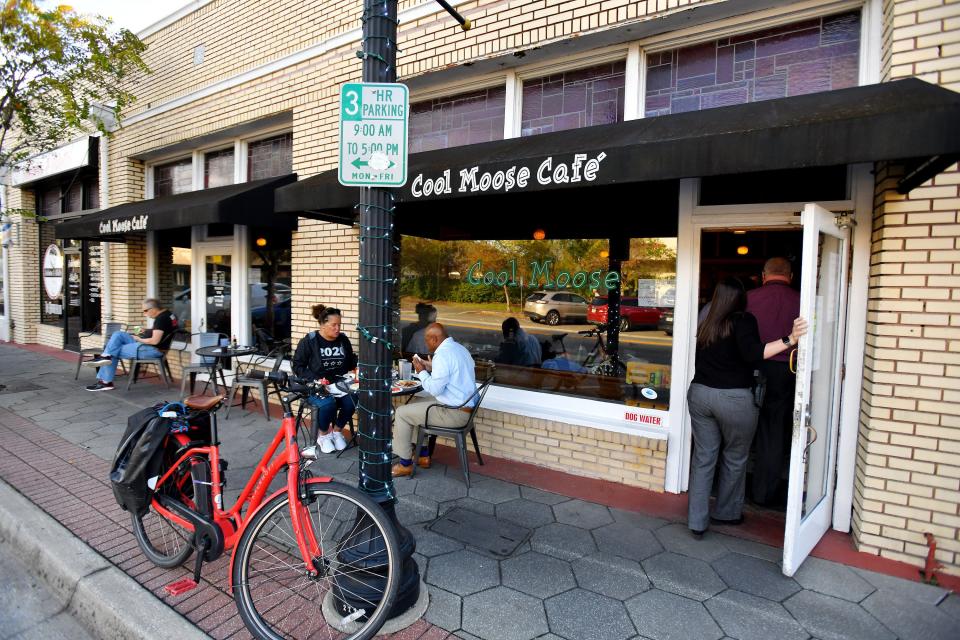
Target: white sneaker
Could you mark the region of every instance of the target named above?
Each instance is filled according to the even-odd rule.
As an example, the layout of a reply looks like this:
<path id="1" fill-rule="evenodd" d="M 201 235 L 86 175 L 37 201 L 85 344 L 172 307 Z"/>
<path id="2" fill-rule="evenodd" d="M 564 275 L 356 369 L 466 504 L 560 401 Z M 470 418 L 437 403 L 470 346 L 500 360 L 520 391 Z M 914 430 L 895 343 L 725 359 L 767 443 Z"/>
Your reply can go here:
<path id="1" fill-rule="evenodd" d="M 334 446 L 337 451 L 344 451 L 347 447 L 347 443 L 345 439 L 339 430 L 335 428 L 335 429 L 331 431 Z"/>
<path id="2" fill-rule="evenodd" d="M 336 450 L 335 446 L 334 433 L 336 432 L 331 432 L 319 435 L 317 442 L 322 453 L 327 454 L 334 453 Z"/>

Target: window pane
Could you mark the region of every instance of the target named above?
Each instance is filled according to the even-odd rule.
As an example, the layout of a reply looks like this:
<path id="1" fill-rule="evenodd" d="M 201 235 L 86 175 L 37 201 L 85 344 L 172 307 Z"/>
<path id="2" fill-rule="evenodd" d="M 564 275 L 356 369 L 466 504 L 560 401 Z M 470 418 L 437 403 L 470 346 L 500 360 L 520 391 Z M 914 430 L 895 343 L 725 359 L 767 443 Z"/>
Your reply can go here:
<path id="1" fill-rule="evenodd" d="M 288 133 L 254 142 L 248 143 L 248 181 L 256 180 L 285 175 L 292 173 L 292 133 Z"/>
<path id="2" fill-rule="evenodd" d="M 156 237 L 157 254 L 158 296 L 161 303 L 177 317 L 180 327 L 188 331 L 192 331 L 190 278 L 191 270 L 191 241 L 188 227 L 185 232 L 178 230 L 167 232 L 157 232 Z"/>
<path id="3" fill-rule="evenodd" d="M 45 190 L 41 192 L 39 202 L 39 207 L 41 215 L 46 216 L 54 216 L 60 214 L 62 210 L 61 205 L 61 194 L 59 185 Z"/>
<path id="4" fill-rule="evenodd" d="M 614 356 L 605 330 L 599 335 L 579 335 L 608 321 L 607 292 L 603 285 L 609 267 L 609 241 L 602 239 L 527 241 L 440 241 L 404 236 L 401 241 L 401 350 L 407 354 L 421 351 L 416 334 L 433 316 L 472 353 L 479 369 L 494 369 L 498 385 L 625 405 L 664 409 L 669 406 L 673 308 L 675 294 L 676 238 L 633 238 L 629 244 L 629 258 L 620 265 L 622 297 L 631 303 L 621 305 L 622 331 L 614 331 L 620 341 Z M 513 321 L 521 331 L 512 331 Z"/>
<path id="5" fill-rule="evenodd" d="M 233 148 L 204 154 L 204 188 L 211 188 L 233 184 L 234 182 L 234 153 Z"/>
<path id="6" fill-rule="evenodd" d="M 83 210 L 83 191 L 82 184 L 78 182 L 71 185 L 64 198 L 65 201 L 64 212 L 74 212 Z"/>
<path id="7" fill-rule="evenodd" d="M 257 234 L 255 230 L 251 235 L 253 239 L 250 305 L 251 323 L 255 332 L 259 330 L 269 334 L 260 338 L 280 340 L 289 339 L 291 334 L 291 289 L 292 275 L 291 252 L 291 233 L 276 238 L 273 234 Z M 264 340 L 255 340 L 255 344 L 261 344 Z M 262 241 L 262 246 L 257 241 L 257 237 Z"/>
<path id="8" fill-rule="evenodd" d="M 178 161 L 154 167 L 154 198 L 192 191 L 192 159 L 184 159 Z"/>
<path id="9" fill-rule="evenodd" d="M 856 12 L 813 19 L 738 36 L 730 37 L 688 47 L 650 54 L 647 57 L 646 116 L 653 116 L 705 109 L 856 86 L 858 82 L 860 13 Z"/>
<path id="10" fill-rule="evenodd" d="M 232 337 L 231 328 L 231 282 L 232 278 L 231 255 L 207 255 L 205 260 L 206 290 L 206 332 L 215 332 Z"/>
<path id="11" fill-rule="evenodd" d="M 95 178 L 96 179 L 91 180 L 86 183 L 86 209 L 96 209 L 100 207 L 99 180 Z"/>
<path id="12" fill-rule="evenodd" d="M 63 320 L 63 293 L 65 282 L 64 263 L 62 245 L 55 238 L 55 224 L 41 223 L 39 227 L 39 262 L 37 266 L 41 274 L 41 298 L 40 303 L 41 323 L 62 326 Z M 56 249 L 50 249 L 54 244 Z"/>
<path id="13" fill-rule="evenodd" d="M 521 116 L 521 135 L 529 135 L 613 123 L 623 120 L 624 106 L 625 60 L 529 80 L 523 82 L 523 100 Z"/>
<path id="14" fill-rule="evenodd" d="M 435 149 L 446 148 L 503 139 L 506 87 L 494 87 L 449 97 L 438 98 L 417 103 L 411 105 L 409 143 L 411 153 Z"/>

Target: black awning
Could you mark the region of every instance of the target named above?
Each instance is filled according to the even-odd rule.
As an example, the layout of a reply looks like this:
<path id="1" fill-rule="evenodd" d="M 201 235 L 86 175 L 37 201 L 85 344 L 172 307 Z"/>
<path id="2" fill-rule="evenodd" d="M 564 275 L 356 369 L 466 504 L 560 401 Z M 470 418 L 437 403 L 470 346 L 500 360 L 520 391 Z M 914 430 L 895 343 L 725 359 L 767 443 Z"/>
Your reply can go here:
<path id="1" fill-rule="evenodd" d="M 919 185 L 960 157 L 960 94 L 913 78 L 893 82 L 619 123 L 410 154 L 408 185 L 396 190 L 398 214 L 425 213 L 456 204 L 458 213 L 480 213 L 480 209 L 453 201 L 481 196 L 486 210 L 507 205 L 506 195 L 541 194 L 535 211 L 541 213 L 553 203 L 564 204 L 576 190 L 602 196 L 603 189 L 646 183 L 659 185 L 685 178 L 822 167 L 889 160 L 911 160 L 911 183 Z M 339 185 L 335 169 L 276 190 L 276 210 L 336 222 L 353 222 L 358 190 Z M 594 198 L 594 206 L 607 200 Z"/>
<path id="2" fill-rule="evenodd" d="M 120 205 L 55 225 L 57 239 L 91 239 L 110 240 L 126 234 L 206 224 L 227 223 L 296 230 L 296 219 L 286 215 L 274 215 L 274 193 L 277 188 L 296 182 L 296 173 L 285 176 L 195 191 Z"/>

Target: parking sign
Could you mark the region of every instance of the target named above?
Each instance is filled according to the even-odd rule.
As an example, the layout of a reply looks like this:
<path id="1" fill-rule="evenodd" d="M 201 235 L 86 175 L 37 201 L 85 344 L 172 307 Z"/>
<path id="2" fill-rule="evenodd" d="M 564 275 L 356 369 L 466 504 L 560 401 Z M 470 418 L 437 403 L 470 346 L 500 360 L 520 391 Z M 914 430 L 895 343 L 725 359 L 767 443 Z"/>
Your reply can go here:
<path id="1" fill-rule="evenodd" d="M 338 175 L 340 183 L 346 186 L 397 187 L 405 185 L 407 178 L 407 131 L 409 107 L 408 89 L 405 85 L 397 83 L 347 83 L 341 86 L 339 170 Z"/>

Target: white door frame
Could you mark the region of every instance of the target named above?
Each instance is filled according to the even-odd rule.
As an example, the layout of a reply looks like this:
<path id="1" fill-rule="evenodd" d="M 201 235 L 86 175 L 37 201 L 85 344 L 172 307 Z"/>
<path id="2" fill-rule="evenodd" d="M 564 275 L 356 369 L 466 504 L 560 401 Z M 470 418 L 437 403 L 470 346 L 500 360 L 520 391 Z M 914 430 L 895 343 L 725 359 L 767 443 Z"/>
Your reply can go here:
<path id="1" fill-rule="evenodd" d="M 689 460 L 692 441 L 690 421 L 686 403 L 686 391 L 692 378 L 694 366 L 694 348 L 700 268 L 699 261 L 701 232 L 707 228 L 768 227 L 799 226 L 803 203 L 781 203 L 754 205 L 698 206 L 699 179 L 683 179 L 680 185 L 677 254 L 677 290 L 672 361 L 672 388 L 670 412 L 665 490 L 674 493 L 686 492 L 689 479 Z M 853 252 L 850 269 L 851 282 L 863 285 L 848 287 L 848 309 L 845 351 L 846 374 L 842 387 L 840 427 L 834 502 L 833 528 L 842 531 L 850 529 L 863 367 L 863 347 L 866 335 L 866 315 L 874 185 L 871 165 L 853 165 L 850 170 L 851 200 L 822 203 L 832 210 L 853 211 L 857 224 L 852 237 Z"/>
<path id="2" fill-rule="evenodd" d="M 3 288 L 2 293 L 2 299 L 4 312 L 0 316 L 0 340 L 5 341 L 10 341 L 9 319 L 10 315 L 10 289 L 8 259 L 8 248 L 5 246 L 0 246 L 0 275 L 2 275 Z"/>
<path id="3" fill-rule="evenodd" d="M 222 237 L 209 240 L 205 239 L 206 226 L 202 225 L 193 226 L 193 236 L 191 246 L 191 290 L 203 295 L 191 295 L 191 315 L 194 333 L 200 332 L 199 325 L 200 318 L 204 320 L 204 332 L 208 329 L 206 325 L 206 303 L 205 258 L 209 255 L 231 255 L 231 336 L 236 336 L 239 343 L 250 344 L 252 334 L 249 304 L 249 269 L 250 265 L 249 230 L 245 225 L 234 225 L 233 238 Z"/>

